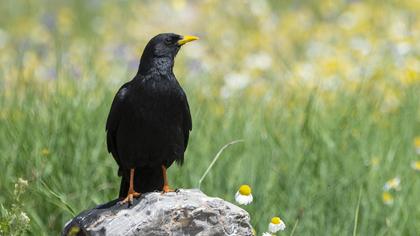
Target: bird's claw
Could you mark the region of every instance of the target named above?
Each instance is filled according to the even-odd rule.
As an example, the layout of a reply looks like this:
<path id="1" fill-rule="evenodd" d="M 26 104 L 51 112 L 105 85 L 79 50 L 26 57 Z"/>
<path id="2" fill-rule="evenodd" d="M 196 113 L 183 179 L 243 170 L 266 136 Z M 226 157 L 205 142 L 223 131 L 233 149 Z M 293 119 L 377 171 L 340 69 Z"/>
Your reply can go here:
<path id="1" fill-rule="evenodd" d="M 167 185 L 164 185 L 162 190 L 161 194 L 164 194 L 170 192 L 176 192 Z"/>
<path id="2" fill-rule="evenodd" d="M 133 199 L 138 197 L 142 194 L 141 193 L 135 192 L 129 192 L 126 198 L 120 202 L 120 205 L 124 205 L 122 204 L 128 203 L 130 206 L 133 202 Z"/>

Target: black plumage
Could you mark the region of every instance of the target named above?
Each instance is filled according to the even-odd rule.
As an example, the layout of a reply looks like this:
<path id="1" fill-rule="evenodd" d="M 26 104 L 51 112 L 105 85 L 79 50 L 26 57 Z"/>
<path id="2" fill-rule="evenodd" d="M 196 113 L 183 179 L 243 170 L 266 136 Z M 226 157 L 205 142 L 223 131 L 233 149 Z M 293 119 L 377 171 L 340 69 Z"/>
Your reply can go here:
<path id="1" fill-rule="evenodd" d="M 119 167 L 118 173 L 122 178 L 119 197 L 125 197 L 129 188 L 130 169 L 135 169 L 134 180 L 134 190 L 142 193 L 162 189 L 164 183 L 162 171 L 162 164 L 168 169 L 175 161 L 181 165 L 184 160 L 184 153 L 188 144 L 189 134 L 192 128 L 190 110 L 186 95 L 173 73 L 174 59 L 181 46 L 187 42 L 197 39 L 196 37 L 188 36 L 183 37 L 177 34 L 165 33 L 153 37 L 146 46 L 141 57 L 138 72 L 135 77 L 120 88 L 113 101 L 106 124 L 108 150 L 116 161 Z"/>

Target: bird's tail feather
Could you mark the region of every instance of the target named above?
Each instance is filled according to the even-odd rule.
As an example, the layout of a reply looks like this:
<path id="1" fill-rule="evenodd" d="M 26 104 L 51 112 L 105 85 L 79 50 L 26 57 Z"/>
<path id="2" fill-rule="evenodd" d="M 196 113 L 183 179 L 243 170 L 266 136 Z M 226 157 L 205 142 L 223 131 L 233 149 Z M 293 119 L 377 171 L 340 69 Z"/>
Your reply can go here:
<path id="1" fill-rule="evenodd" d="M 154 166 L 152 167 L 139 167 L 135 168 L 134 181 L 133 186 L 134 184 L 134 190 L 137 192 L 143 193 L 155 191 L 162 191 L 164 181 L 163 178 L 162 166 Z M 119 195 L 119 198 L 123 198 L 126 197 L 129 189 L 129 184 L 130 170 L 126 171 L 122 171 L 122 176 Z"/>

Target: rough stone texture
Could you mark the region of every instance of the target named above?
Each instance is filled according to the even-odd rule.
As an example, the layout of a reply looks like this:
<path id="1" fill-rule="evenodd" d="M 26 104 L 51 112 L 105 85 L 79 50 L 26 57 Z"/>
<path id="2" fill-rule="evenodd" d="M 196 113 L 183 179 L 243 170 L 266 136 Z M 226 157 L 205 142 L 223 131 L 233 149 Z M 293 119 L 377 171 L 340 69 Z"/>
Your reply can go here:
<path id="1" fill-rule="evenodd" d="M 208 197 L 199 190 L 181 190 L 176 193 L 170 193 L 162 194 L 157 192 L 144 194 L 139 198 L 134 200 L 133 206 L 128 207 L 128 204 L 121 205 L 115 200 L 105 204 L 83 212 L 67 223 L 61 235 L 69 235 L 69 232 L 78 232 L 77 235 L 144 235 L 148 236 L 157 235 L 161 236 L 170 235 L 236 235 L 245 236 L 252 235 L 252 227 L 249 222 L 250 220 L 249 214 L 241 208 L 219 198 Z"/>

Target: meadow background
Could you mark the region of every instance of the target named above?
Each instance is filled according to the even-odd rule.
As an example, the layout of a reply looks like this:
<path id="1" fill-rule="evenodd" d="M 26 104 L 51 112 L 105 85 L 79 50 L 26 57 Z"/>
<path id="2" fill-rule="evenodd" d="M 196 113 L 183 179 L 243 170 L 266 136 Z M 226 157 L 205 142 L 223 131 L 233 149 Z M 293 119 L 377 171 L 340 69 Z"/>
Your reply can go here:
<path id="1" fill-rule="evenodd" d="M 226 149 L 200 187 L 207 195 L 220 197 L 233 202 L 235 192 L 242 183 L 252 186 L 255 202 L 245 207 L 259 236 L 265 231 L 272 216 L 280 216 L 288 228 L 277 235 L 418 235 L 420 231 L 420 77 L 420 6 L 417 0 L 356 1 L 245 0 L 101 1 L 3 0 L 0 5 L 0 224 L 1 234 L 20 233 L 35 235 L 57 235 L 68 220 L 81 211 L 115 198 L 119 188 L 116 163 L 106 150 L 105 137 L 105 122 L 114 95 L 120 86 L 135 75 L 142 49 L 151 37 L 161 32 L 198 35 L 201 39 L 182 48 L 176 60 L 175 73 L 188 95 L 193 119 L 193 127 L 184 167 L 173 166 L 169 171 L 170 183 L 175 187 L 194 188 L 217 152 L 224 144 L 237 139 L 245 140 Z"/>

